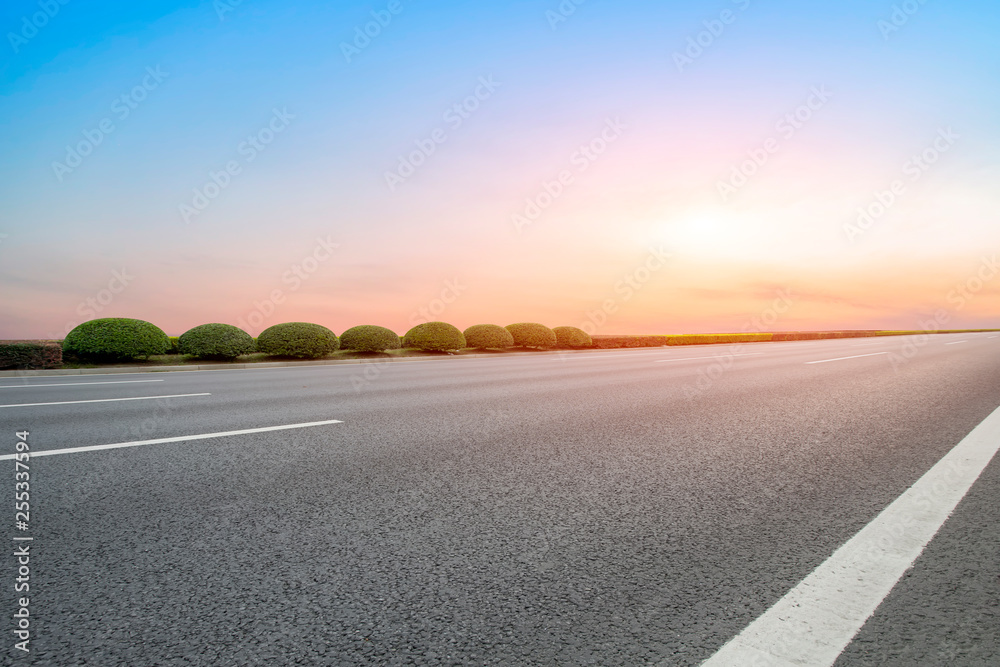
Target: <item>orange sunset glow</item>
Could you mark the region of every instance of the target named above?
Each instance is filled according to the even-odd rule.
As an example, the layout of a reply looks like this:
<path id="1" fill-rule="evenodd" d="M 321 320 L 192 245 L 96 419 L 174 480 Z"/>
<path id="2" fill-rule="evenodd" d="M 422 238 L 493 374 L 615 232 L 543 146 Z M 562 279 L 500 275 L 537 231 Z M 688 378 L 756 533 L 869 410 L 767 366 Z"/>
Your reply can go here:
<path id="1" fill-rule="evenodd" d="M 233 12 L 223 23 L 182 8 L 148 17 L 138 46 L 98 41 L 61 51 L 69 26 L 54 24 L 6 67 L 4 107 L 9 128 L 2 157 L 5 207 L 0 248 L 4 293 L 0 338 L 56 338 L 93 316 L 147 319 L 173 335 L 205 322 L 235 323 L 253 334 L 280 321 L 316 321 L 338 332 L 364 322 L 401 332 L 430 317 L 459 325 L 529 321 L 585 327 L 595 333 L 676 333 L 740 331 L 779 297 L 789 306 L 767 330 L 913 329 L 942 309 L 953 327 L 997 327 L 1000 298 L 995 253 L 1000 237 L 995 128 L 996 89 L 988 72 L 996 60 L 934 25 L 940 8 L 928 6 L 906 27 L 883 36 L 875 15 L 860 21 L 857 7 L 736 7 L 738 20 L 699 51 L 687 45 L 704 28 L 694 9 L 590 6 L 555 24 L 536 14 L 479 7 L 478 25 L 495 24 L 488 34 L 441 8 L 401 14 L 398 26 L 357 52 L 324 44 L 313 28 L 339 11 L 315 4 L 313 22 L 272 3 Z M 432 46 L 421 35 L 438 20 L 456 24 Z M 265 39 L 253 33 L 261 11 L 273 30 Z"/>

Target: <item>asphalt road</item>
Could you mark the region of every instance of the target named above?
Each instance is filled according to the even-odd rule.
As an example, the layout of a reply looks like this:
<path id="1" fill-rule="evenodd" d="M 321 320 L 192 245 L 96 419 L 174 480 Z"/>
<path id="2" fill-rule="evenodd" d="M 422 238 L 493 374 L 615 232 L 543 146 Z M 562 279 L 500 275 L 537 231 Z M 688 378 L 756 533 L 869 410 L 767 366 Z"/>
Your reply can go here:
<path id="1" fill-rule="evenodd" d="M 6 655 L 12 664 L 125 666 L 166 665 L 697 665 L 752 622 L 884 509 L 1000 405 L 1000 337 L 994 334 L 939 335 L 908 349 L 900 337 L 407 361 L 384 364 L 65 377 L 0 378 L 0 405 L 59 404 L 0 408 L 6 454 L 14 452 L 15 430 L 27 429 L 32 452 L 330 420 L 342 422 L 306 428 L 32 458 L 31 472 L 31 629 L 30 654 L 13 649 L 16 558 L 3 561 Z M 837 665 L 994 665 L 1000 663 L 1000 463 L 994 460 L 926 550 L 842 655 Z M 5 493 L 14 494 L 14 462 L 0 462 Z M 10 503 L 8 536 L 18 536 Z"/>

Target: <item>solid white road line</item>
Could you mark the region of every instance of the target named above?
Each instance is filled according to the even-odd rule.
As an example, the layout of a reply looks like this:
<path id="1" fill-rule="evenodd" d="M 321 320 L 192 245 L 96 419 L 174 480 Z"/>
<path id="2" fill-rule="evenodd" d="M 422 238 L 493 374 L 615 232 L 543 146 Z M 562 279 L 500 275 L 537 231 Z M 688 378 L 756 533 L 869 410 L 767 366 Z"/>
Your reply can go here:
<path id="1" fill-rule="evenodd" d="M 113 381 L 97 382 L 84 382 L 62 383 L 38 384 L 10 385 L 0 385 L 0 389 L 15 388 L 22 388 L 58 387 L 73 386 L 115 384 L 138 383 L 142 383 L 163 382 L 165 380 L 159 379 L 154 380 Z"/>
<path id="2" fill-rule="evenodd" d="M 52 450 L 46 450 L 34 451 L 29 454 L 31 459 L 36 457 L 134 447 L 149 445 L 182 442 L 240 435 L 313 427 L 332 424 L 343 423 L 339 420 L 326 420 L 322 421 L 246 429 L 233 431 L 211 433 L 138 441 Z M 10 460 L 15 458 L 15 454 L 1 455 L 0 460 Z"/>
<path id="3" fill-rule="evenodd" d="M 206 396 L 210 396 L 210 393 L 192 393 L 194 394 L 171 395 L 165 395 L 138 397 L 132 397 L 108 399 L 98 399 L 75 401 L 52 402 L 21 404 L 0 405 L 0 408 L 11 408 L 76 404 L 113 402 L 161 399 L 187 397 Z"/>
<path id="4" fill-rule="evenodd" d="M 703 663 L 701 667 L 723 667 L 758 664 L 780 667 L 802 666 L 825 667 L 832 665 L 944 523 L 1000 448 L 1000 411 L 999 407 L 905 492 L 765 613 Z"/>
<path id="5" fill-rule="evenodd" d="M 966 340 L 959 340 L 961 341 L 957 341 L 949 342 L 945 343 L 945 345 L 951 345 L 956 344 L 969 342 Z"/>
<path id="6" fill-rule="evenodd" d="M 681 361 L 691 360 L 714 359 L 721 359 L 734 357 L 762 355 L 765 353 L 745 353 L 741 354 L 724 354 L 708 356 L 657 360 L 652 363 L 661 363 Z"/>
<path id="7" fill-rule="evenodd" d="M 888 354 L 888 352 L 877 352 L 868 354 L 856 355 L 831 359 L 819 360 L 815 361 L 805 362 L 807 364 L 816 364 L 842 360 L 873 356 Z"/>

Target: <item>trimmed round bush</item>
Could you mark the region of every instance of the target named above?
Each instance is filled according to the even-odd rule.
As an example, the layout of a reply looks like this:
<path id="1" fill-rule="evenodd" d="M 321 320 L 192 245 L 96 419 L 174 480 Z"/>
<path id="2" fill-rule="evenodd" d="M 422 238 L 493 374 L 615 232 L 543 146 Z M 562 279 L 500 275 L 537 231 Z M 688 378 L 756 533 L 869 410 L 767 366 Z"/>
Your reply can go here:
<path id="1" fill-rule="evenodd" d="M 553 329 L 558 346 L 562 348 L 588 348 L 593 346 L 593 341 L 590 335 L 581 329 L 576 327 L 568 326 L 560 326 Z"/>
<path id="2" fill-rule="evenodd" d="M 495 348 L 499 349 L 513 347 L 514 343 L 514 338 L 508 330 L 498 325 L 488 324 L 472 325 L 463 332 L 466 342 L 466 347 L 480 349 Z"/>
<path id="3" fill-rule="evenodd" d="M 63 352 L 81 357 L 109 360 L 124 360 L 142 358 L 165 353 L 170 349 L 170 342 L 166 333 L 151 323 L 141 320 L 126 318 L 101 318 L 82 323 L 68 333 L 62 344 Z"/>
<path id="4" fill-rule="evenodd" d="M 519 323 L 509 325 L 505 327 L 512 335 L 516 346 L 539 348 L 551 348 L 556 346 L 557 341 L 556 336 L 553 330 L 541 324 L 535 323 Z"/>
<path id="5" fill-rule="evenodd" d="M 256 343 L 250 335 L 241 329 L 233 325 L 218 323 L 210 323 L 197 326 L 187 331 L 179 337 L 178 346 L 180 354 L 206 359 L 232 360 L 242 355 L 250 354 L 256 351 Z"/>
<path id="6" fill-rule="evenodd" d="M 341 342 L 331 330 L 318 324 L 299 322 L 292 322 L 275 325 L 265 330 L 258 336 L 257 345 L 258 350 L 269 355 L 302 358 L 321 358 L 340 349 Z"/>
<path id="7" fill-rule="evenodd" d="M 401 345 L 400 338 L 394 331 L 384 327 L 372 325 L 360 325 L 351 328 L 341 334 L 340 341 L 341 349 L 363 352 L 380 352 L 392 349 L 400 349 Z"/>
<path id="8" fill-rule="evenodd" d="M 428 322 L 414 327 L 407 332 L 403 340 L 403 347 L 414 348 L 429 351 L 449 351 L 463 349 L 467 344 L 464 336 L 458 328 L 443 322 Z"/>

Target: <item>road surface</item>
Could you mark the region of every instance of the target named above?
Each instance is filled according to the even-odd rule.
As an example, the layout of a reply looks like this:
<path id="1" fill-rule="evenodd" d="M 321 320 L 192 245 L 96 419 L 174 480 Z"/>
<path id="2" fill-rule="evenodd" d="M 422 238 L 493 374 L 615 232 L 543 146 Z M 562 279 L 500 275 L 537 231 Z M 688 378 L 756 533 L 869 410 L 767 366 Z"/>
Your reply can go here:
<path id="1" fill-rule="evenodd" d="M 30 430 L 30 529 L 16 531 L 13 502 L 8 503 L 8 538 L 30 536 L 30 654 L 14 649 L 17 558 L 4 559 L 5 636 L 11 664 L 66 665 L 696 665 L 710 658 L 863 529 L 1000 406 L 1000 337 L 994 334 L 935 335 L 910 346 L 900 337 L 417 360 L 383 364 L 136 374 L 0 378 L 4 494 L 13 495 L 15 430 Z M 836 662 L 837 666 L 926 664 L 995 665 L 1000 661 L 1000 463 L 995 459 Z M 103 449 L 107 445 L 234 432 L 239 434 Z"/>

